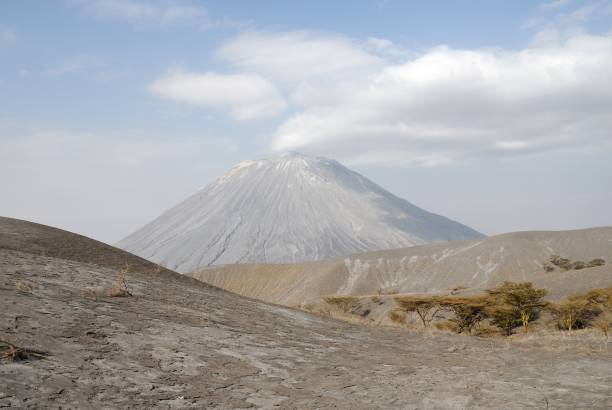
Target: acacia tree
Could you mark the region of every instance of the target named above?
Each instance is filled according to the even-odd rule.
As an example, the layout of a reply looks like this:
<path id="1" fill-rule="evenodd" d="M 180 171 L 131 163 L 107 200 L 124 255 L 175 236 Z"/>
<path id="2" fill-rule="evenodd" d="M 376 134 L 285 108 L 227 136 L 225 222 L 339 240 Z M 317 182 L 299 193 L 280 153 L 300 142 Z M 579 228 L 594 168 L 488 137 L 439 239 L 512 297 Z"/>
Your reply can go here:
<path id="1" fill-rule="evenodd" d="M 612 288 L 606 288 L 602 289 L 596 289 L 584 294 L 575 295 L 556 305 L 551 308 L 551 312 L 557 320 L 559 329 L 565 329 L 571 332 L 574 328 L 582 328 L 587 326 L 602 314 L 608 314 L 612 309 Z M 607 328 L 601 330 L 607 335 Z M 606 319 L 604 315 L 601 320 Z"/>
<path id="2" fill-rule="evenodd" d="M 480 296 L 476 296 L 472 297 L 439 297 L 435 298 L 436 302 L 443 308 L 449 309 L 455 316 L 450 320 L 456 324 L 457 328 L 457 333 L 461 333 L 466 330 L 471 335 L 474 328 L 483 320 L 487 317 L 486 313 L 486 309 L 488 305 L 488 301 L 486 297 Z"/>
<path id="3" fill-rule="evenodd" d="M 402 296 L 395 298 L 396 303 L 404 312 L 415 312 L 419 317 L 422 322 L 424 328 L 429 326 L 429 325 L 437 316 L 441 308 L 435 297 L 427 296 Z"/>
<path id="4" fill-rule="evenodd" d="M 504 282 L 503 284 L 494 289 L 487 290 L 490 301 L 488 312 L 492 319 L 492 322 L 503 330 L 507 336 L 511 334 L 513 328 L 522 325 L 526 331 L 530 322 L 538 318 L 540 312 L 548 304 L 542 299 L 546 294 L 546 289 L 535 289 L 531 282 L 518 283 L 514 282 Z"/>

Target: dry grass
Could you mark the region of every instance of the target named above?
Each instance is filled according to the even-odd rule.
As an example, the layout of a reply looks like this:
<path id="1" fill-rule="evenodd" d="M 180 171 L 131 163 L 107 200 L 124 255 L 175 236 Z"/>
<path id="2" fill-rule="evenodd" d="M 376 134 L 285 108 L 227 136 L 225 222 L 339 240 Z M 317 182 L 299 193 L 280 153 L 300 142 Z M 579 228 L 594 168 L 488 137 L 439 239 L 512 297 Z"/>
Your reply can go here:
<path id="1" fill-rule="evenodd" d="M 609 334 L 612 327 L 612 313 L 608 311 L 605 311 L 598 316 L 593 322 L 593 326 L 599 330 L 607 340 L 609 338 Z"/>
<path id="2" fill-rule="evenodd" d="M 88 296 L 97 301 L 101 298 L 108 297 L 129 297 L 133 295 L 128 286 L 127 277 L 130 267 L 127 261 L 119 271 L 113 283 L 110 288 L 88 288 L 85 290 Z"/>
<path id="3" fill-rule="evenodd" d="M 343 295 L 335 295 L 322 298 L 328 305 L 336 307 L 339 310 L 344 313 L 349 313 L 360 307 L 359 301 L 357 297 L 353 296 Z"/>
<path id="4" fill-rule="evenodd" d="M 26 280 L 22 281 L 18 281 L 15 283 L 15 287 L 19 293 L 26 294 L 31 294 L 36 289 L 38 289 L 39 285 L 38 283 L 31 281 Z"/>
<path id="5" fill-rule="evenodd" d="M 113 284 L 109 290 L 107 296 L 112 297 L 123 297 L 132 296 L 127 283 L 127 276 L 130 268 L 128 263 L 126 262 L 123 268 L 119 271 L 117 276 Z"/>
<path id="6" fill-rule="evenodd" d="M 390 320 L 394 323 L 402 325 L 405 325 L 406 323 L 407 316 L 405 312 L 403 311 L 394 309 L 390 311 L 388 315 Z"/>
<path id="7" fill-rule="evenodd" d="M 378 296 L 385 295 L 394 295 L 399 294 L 399 289 L 395 288 L 378 288 L 377 290 L 377 294 Z"/>
<path id="8" fill-rule="evenodd" d="M 457 324 L 454 322 L 450 320 L 444 320 L 446 321 L 442 321 L 435 323 L 434 322 L 434 327 L 439 330 L 446 331 L 454 333 L 457 333 Z"/>
<path id="9" fill-rule="evenodd" d="M 48 354 L 45 352 L 38 350 L 29 348 L 21 347 L 13 343 L 2 337 L 0 337 L 0 360 L 11 363 L 12 362 L 33 359 L 40 359 L 45 358 Z"/>

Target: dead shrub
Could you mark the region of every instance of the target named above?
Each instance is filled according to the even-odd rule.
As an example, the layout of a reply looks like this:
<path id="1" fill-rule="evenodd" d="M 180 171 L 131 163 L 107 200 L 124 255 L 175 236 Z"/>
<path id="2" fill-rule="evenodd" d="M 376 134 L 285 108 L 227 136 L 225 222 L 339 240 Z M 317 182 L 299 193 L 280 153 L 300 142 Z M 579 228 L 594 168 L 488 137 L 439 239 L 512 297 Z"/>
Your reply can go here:
<path id="1" fill-rule="evenodd" d="M 127 276 L 130 268 L 128 263 L 126 262 L 122 268 L 120 269 L 114 282 L 107 292 L 107 297 L 127 297 L 132 295 L 128 287 L 127 280 Z"/>
<path id="2" fill-rule="evenodd" d="M 39 286 L 38 283 L 31 281 L 28 280 L 24 281 L 18 281 L 15 283 L 15 287 L 18 292 L 22 294 L 32 294 L 35 289 L 38 289 Z"/>
<path id="3" fill-rule="evenodd" d="M 45 358 L 48 354 L 45 352 L 39 350 L 28 348 L 18 346 L 9 341 L 4 338 L 0 337 L 0 360 L 8 362 L 13 362 L 32 359 L 40 359 Z"/>

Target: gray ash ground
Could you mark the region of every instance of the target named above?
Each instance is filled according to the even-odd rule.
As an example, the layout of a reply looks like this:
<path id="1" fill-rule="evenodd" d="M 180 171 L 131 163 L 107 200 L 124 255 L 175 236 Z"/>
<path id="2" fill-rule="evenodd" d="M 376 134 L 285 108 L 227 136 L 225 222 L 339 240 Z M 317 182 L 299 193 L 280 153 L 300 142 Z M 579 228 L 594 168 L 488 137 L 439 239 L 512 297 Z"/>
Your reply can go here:
<path id="1" fill-rule="evenodd" d="M 0 220 L 0 337 L 18 346 L 46 352 L 47 357 L 0 363 L 0 407 L 31 408 L 220 408 L 342 409 L 585 408 L 612 409 L 612 350 L 552 349 L 512 345 L 501 339 L 481 339 L 438 333 L 432 336 L 400 330 L 360 326 L 243 298 L 154 266 L 123 252 L 65 232 L 9 220 Z M 110 286 L 121 264 L 127 260 L 132 267 L 127 279 L 133 297 L 93 298 L 86 288 Z M 90 250 L 85 256 L 79 253 L 80 245 Z"/>

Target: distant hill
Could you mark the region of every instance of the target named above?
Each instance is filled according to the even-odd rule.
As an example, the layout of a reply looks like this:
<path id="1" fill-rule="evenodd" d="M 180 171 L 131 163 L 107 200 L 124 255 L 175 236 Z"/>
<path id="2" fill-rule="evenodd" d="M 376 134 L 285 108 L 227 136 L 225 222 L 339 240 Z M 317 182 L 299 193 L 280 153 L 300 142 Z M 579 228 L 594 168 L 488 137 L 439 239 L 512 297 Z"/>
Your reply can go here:
<path id="1" fill-rule="evenodd" d="M 530 281 L 549 290 L 549 297 L 554 299 L 597 287 L 612 286 L 612 228 L 595 228 L 582 230 L 555 232 L 521 232 L 499 235 L 480 240 L 425 245 L 395 250 L 361 253 L 321 262 L 289 265 L 257 264 L 227 266 L 202 270 L 191 274 L 196 278 L 239 294 L 275 303 L 295 305 L 330 294 L 374 294 L 378 292 L 425 293 L 447 292 L 455 287 L 464 287 L 472 291 L 484 289 L 506 280 L 515 281 Z M 575 261 L 587 262 L 597 258 L 605 259 L 605 266 L 565 270 L 559 267 L 548 273 L 544 267 L 553 254 Z"/>
<path id="2" fill-rule="evenodd" d="M 313 261 L 363 251 L 397 248 L 435 242 L 482 238 L 483 235 L 461 224 L 424 210 L 390 193 L 366 178 L 333 160 L 290 153 L 275 158 L 242 162 L 214 182 L 118 243 L 121 248 L 179 272 L 188 272 L 204 266 L 251 262 L 278 263 Z"/>

